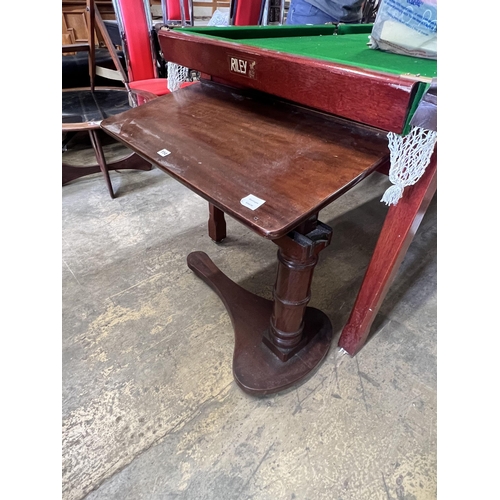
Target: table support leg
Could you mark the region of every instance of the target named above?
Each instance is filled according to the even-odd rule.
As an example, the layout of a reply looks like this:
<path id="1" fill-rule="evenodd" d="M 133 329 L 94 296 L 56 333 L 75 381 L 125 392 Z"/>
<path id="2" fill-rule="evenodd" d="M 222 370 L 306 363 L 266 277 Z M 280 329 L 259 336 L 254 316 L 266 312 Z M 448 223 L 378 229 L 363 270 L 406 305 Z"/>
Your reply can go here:
<path id="1" fill-rule="evenodd" d="M 98 135 L 96 130 L 89 130 L 90 139 L 95 152 L 96 158 L 98 162 L 100 168 L 104 176 L 108 189 L 111 198 L 115 198 L 115 196 L 111 182 L 105 158 Z"/>
<path id="2" fill-rule="evenodd" d="M 152 164 L 142 158 L 134 152 L 130 151 L 130 155 L 117 161 L 110 162 L 106 162 L 106 165 L 108 172 L 112 170 L 131 170 L 152 171 Z M 99 164 L 95 165 L 83 166 L 73 165 L 62 162 L 62 186 L 72 181 L 85 176 L 102 172 L 102 168 Z"/>
<path id="3" fill-rule="evenodd" d="M 238 385 L 248 394 L 263 395 L 279 392 L 300 382 L 314 370 L 328 353 L 333 337 L 331 322 L 323 312 L 311 307 L 306 307 L 310 297 L 310 286 L 318 253 L 330 243 L 331 229 L 318 222 L 318 228 L 306 236 L 295 232 L 274 242 L 279 245 L 279 261 L 275 289 L 275 300 L 271 301 L 260 297 L 240 287 L 219 270 L 204 252 L 194 252 L 189 255 L 187 261 L 190 269 L 214 290 L 223 302 L 231 318 L 235 335 L 235 343 L 233 359 L 233 374 Z"/>
<path id="4" fill-rule="evenodd" d="M 342 332 L 338 345 L 353 356 L 362 348 L 368 336 L 371 326 L 392 283 L 409 246 L 436 191 L 437 183 L 437 152 L 435 151 L 423 176 L 416 184 L 406 189 L 403 196 L 396 205 L 390 207 L 387 214 L 373 254 L 348 321 Z"/>
<path id="5" fill-rule="evenodd" d="M 329 244 L 331 239 L 331 228 L 319 222 L 315 219 L 314 228 L 307 236 L 295 231 L 274 242 L 280 247 L 278 253 L 278 271 L 273 295 L 274 297 L 273 310 L 270 321 L 270 325 L 264 335 L 263 341 L 282 361 L 286 361 L 303 348 L 309 341 L 308 335 L 304 333 L 304 315 L 311 296 L 310 289 L 314 270 L 317 263 L 319 252 Z M 311 239 L 314 235 L 315 240 Z"/>
<path id="6" fill-rule="evenodd" d="M 220 242 L 226 238 L 226 223 L 223 211 L 213 205 L 214 204 L 209 203 L 209 209 L 208 232 L 209 236 L 212 240 L 216 242 Z"/>

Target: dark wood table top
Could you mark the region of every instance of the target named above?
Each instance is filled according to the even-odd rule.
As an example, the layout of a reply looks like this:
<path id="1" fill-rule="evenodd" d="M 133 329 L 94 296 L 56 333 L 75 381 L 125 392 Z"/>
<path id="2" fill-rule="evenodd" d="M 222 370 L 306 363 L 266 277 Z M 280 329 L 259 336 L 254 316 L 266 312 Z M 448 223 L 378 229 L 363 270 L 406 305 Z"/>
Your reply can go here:
<path id="1" fill-rule="evenodd" d="M 384 162 L 389 155 L 386 134 L 374 129 L 286 103 L 266 95 L 254 94 L 211 83 L 200 83 L 161 97 L 128 111 L 103 120 L 101 127 L 109 134 L 222 210 L 266 238 L 273 239 L 282 237 L 356 184 Z M 240 202 L 250 195 L 266 201 L 254 211 Z"/>

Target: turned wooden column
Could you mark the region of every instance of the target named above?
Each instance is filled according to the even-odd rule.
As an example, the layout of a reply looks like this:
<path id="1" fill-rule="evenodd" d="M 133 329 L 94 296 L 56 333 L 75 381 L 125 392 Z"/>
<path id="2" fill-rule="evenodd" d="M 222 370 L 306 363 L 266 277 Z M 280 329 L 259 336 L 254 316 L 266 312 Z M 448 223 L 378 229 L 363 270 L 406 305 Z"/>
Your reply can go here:
<path id="1" fill-rule="evenodd" d="M 287 236 L 273 241 L 280 247 L 278 251 L 278 269 L 274 292 L 274 302 L 269 327 L 263 337 L 263 341 L 282 361 L 286 361 L 305 346 L 311 338 L 303 334 L 304 328 L 304 314 L 311 297 L 310 290 L 314 269 L 318 261 L 318 253 L 328 246 L 331 240 L 331 228 L 323 224 L 314 216 L 304 228 L 308 231 L 306 235 L 299 232 L 302 228 L 291 232 Z"/>

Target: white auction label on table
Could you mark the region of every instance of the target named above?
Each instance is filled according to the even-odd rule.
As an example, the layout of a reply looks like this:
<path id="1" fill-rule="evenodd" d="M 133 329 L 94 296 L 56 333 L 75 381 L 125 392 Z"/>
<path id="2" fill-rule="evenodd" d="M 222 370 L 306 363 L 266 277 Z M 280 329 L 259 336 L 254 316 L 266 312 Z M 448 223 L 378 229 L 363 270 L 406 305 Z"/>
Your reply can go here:
<path id="1" fill-rule="evenodd" d="M 240 203 L 244 206 L 252 210 L 255 210 L 265 203 L 265 200 L 263 200 L 259 198 L 252 194 L 240 199 Z"/>
<path id="2" fill-rule="evenodd" d="M 168 155 L 172 153 L 170 151 L 166 149 L 163 149 L 159 151 L 156 153 L 163 157 L 167 156 Z"/>

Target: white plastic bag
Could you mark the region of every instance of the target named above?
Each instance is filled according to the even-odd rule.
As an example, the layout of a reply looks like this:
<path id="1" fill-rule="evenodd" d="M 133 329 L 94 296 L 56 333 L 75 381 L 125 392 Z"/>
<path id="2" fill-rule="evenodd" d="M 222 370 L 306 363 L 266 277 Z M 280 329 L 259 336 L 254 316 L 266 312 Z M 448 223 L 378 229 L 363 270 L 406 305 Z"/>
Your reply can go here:
<path id="1" fill-rule="evenodd" d="M 371 48 L 417 57 L 432 59 L 437 59 L 437 0 L 381 0 L 371 35 Z"/>
<path id="2" fill-rule="evenodd" d="M 207 26 L 228 26 L 229 24 L 229 12 L 224 12 L 217 8 L 208 23 Z"/>

